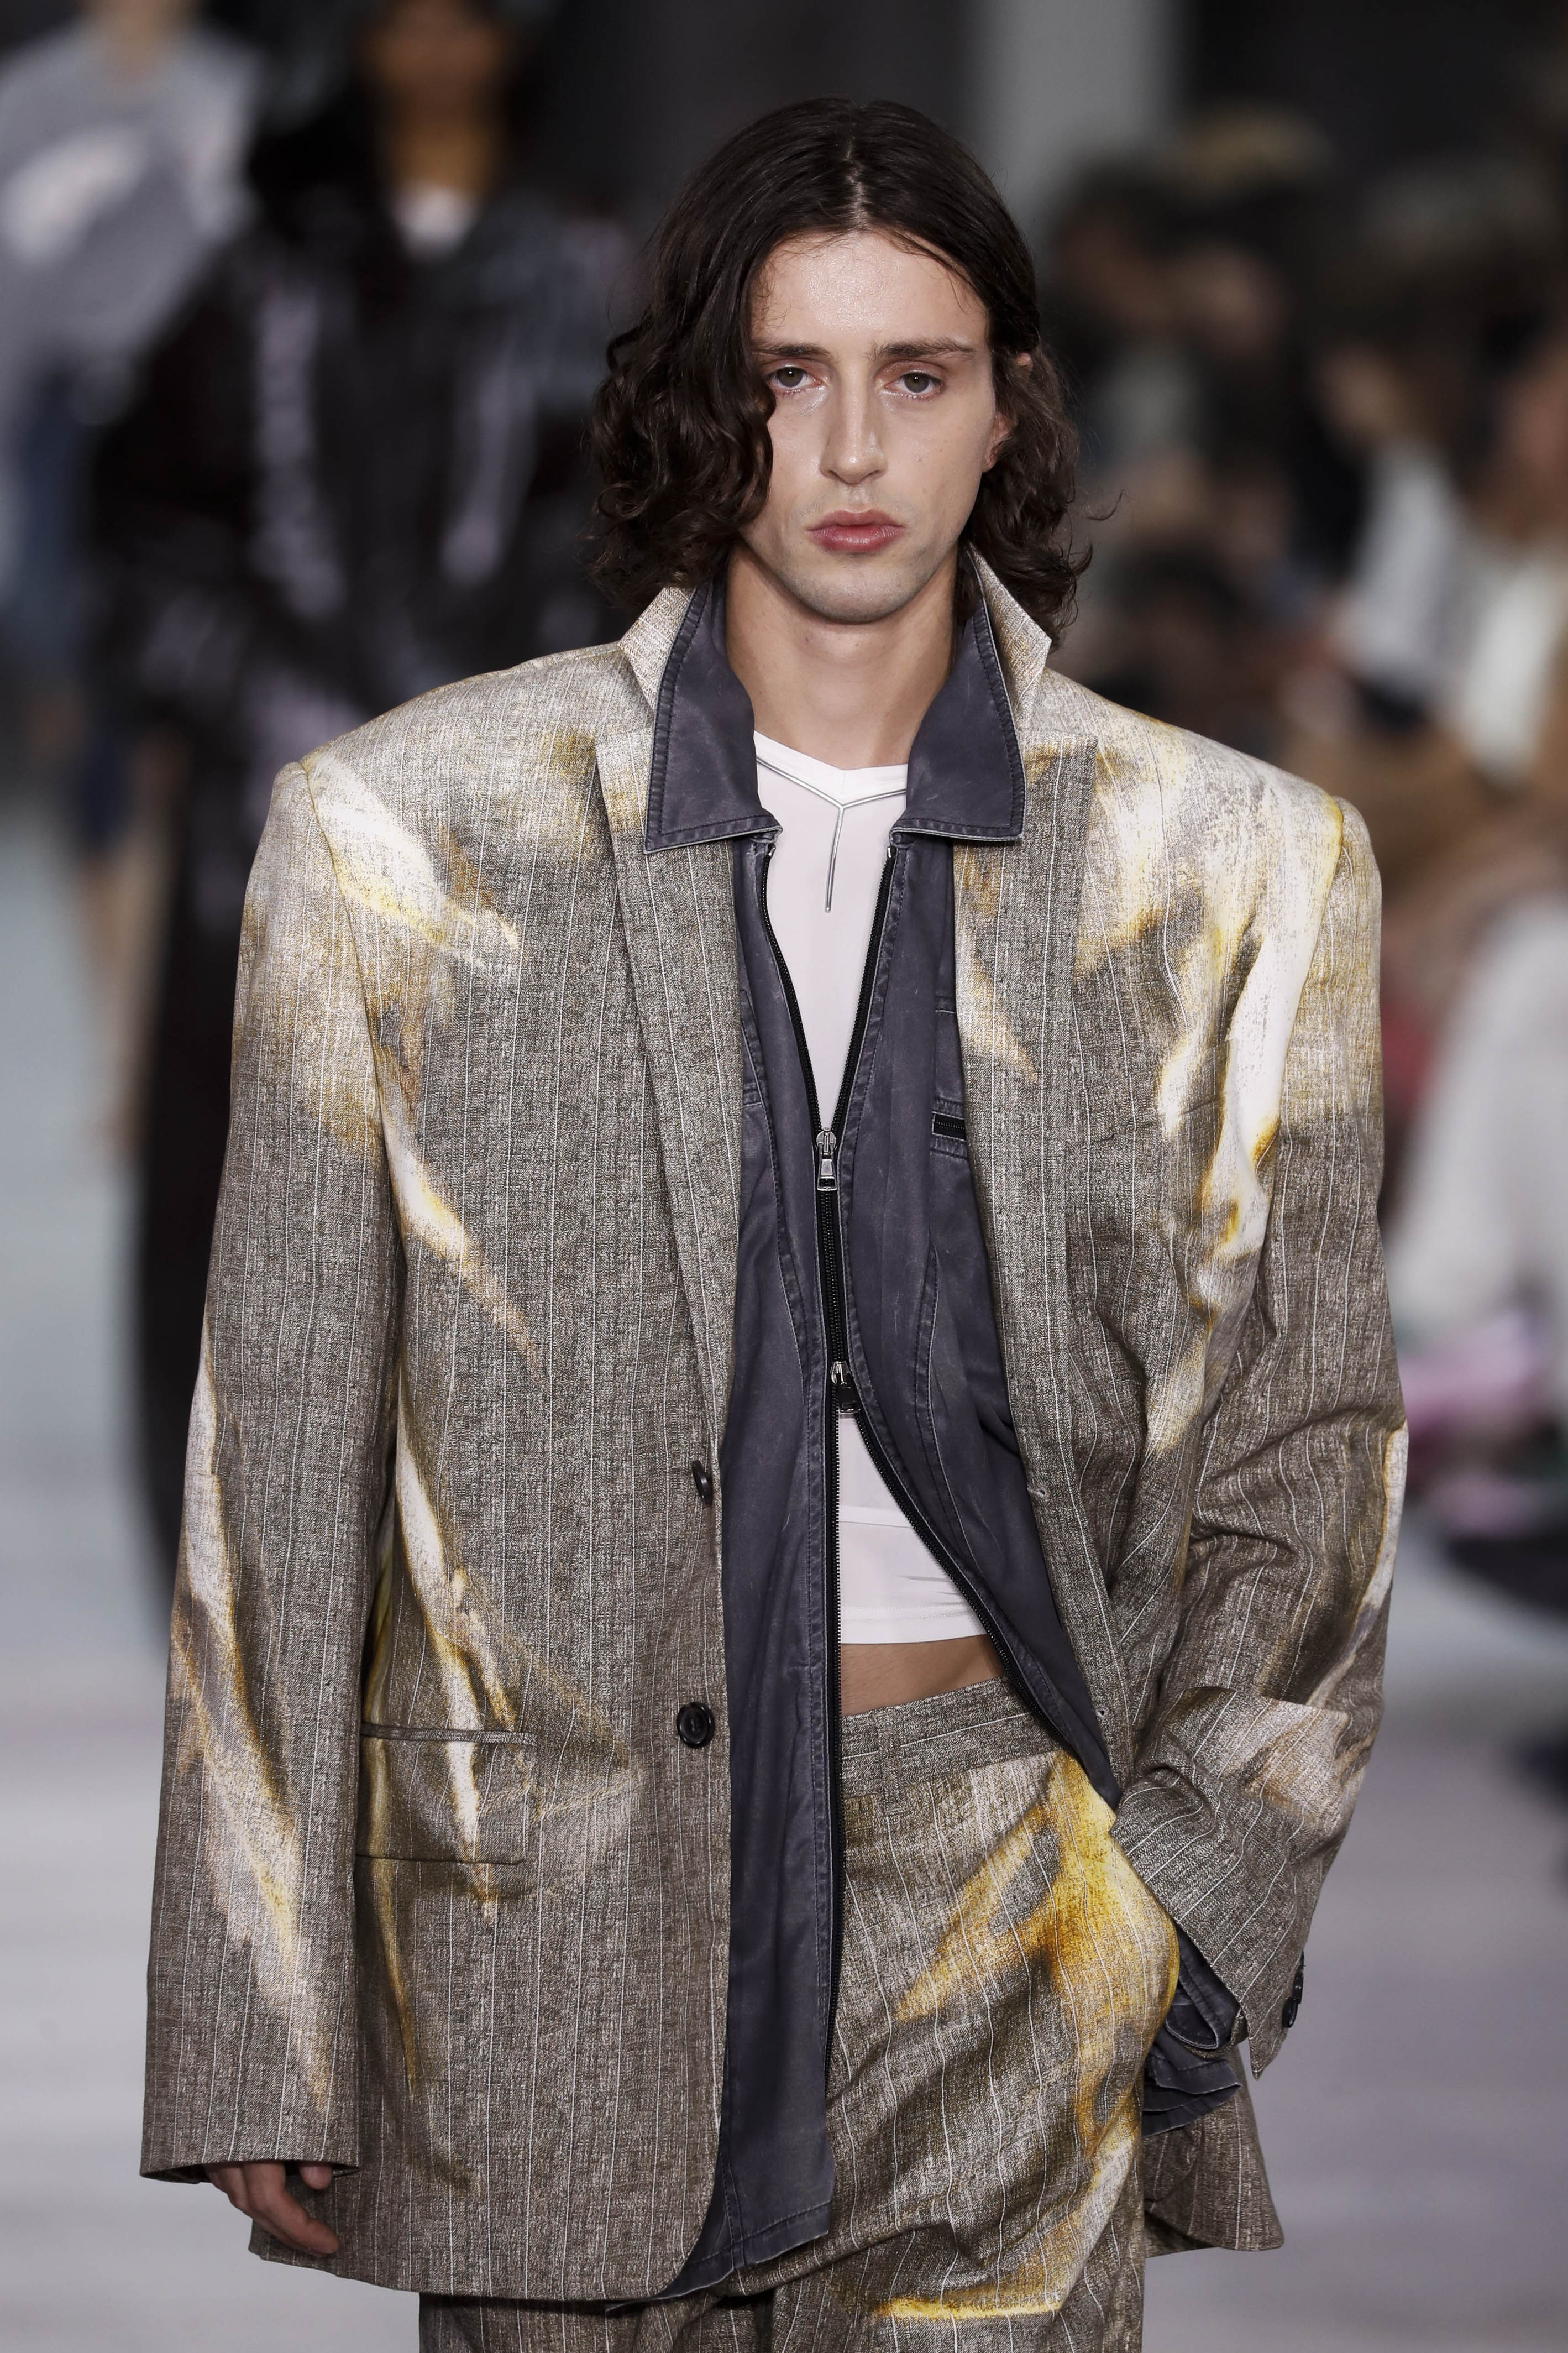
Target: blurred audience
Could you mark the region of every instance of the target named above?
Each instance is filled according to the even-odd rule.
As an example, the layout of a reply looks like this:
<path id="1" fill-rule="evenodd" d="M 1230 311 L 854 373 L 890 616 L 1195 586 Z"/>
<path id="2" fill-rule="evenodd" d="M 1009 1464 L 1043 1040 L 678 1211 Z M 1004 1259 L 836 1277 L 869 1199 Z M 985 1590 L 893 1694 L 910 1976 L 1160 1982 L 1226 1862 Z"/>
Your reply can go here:
<path id="1" fill-rule="evenodd" d="M 499 0 L 380 0 L 356 13 L 339 89 L 315 115 L 258 142 L 248 173 L 258 214 L 149 366 L 138 402 L 103 444 L 97 478 L 98 526 L 110 585 L 110 638 L 119 672 L 142 712 L 178 734 L 188 768 L 148 1092 L 138 1274 L 139 1364 L 146 1475 L 159 1535 L 173 1559 L 211 1229 L 226 1124 L 229 1037 L 244 888 L 277 770 L 365 718 L 448 680 L 599 638 L 611 625 L 584 578 L 580 543 L 589 510 L 582 428 L 602 366 L 620 241 L 601 225 L 566 216 L 529 184 L 521 132 L 533 9 Z"/>
<path id="2" fill-rule="evenodd" d="M 1327 421 L 1363 464 L 1366 510 L 1342 587 L 1329 621 L 1330 643 L 1363 702 L 1363 717 L 1397 734 L 1431 715 L 1450 694 L 1460 644 L 1471 537 L 1443 430 L 1441 385 L 1431 383 L 1425 347 L 1412 339 L 1403 306 L 1376 288 L 1362 306 L 1361 314 L 1327 336 L 1318 364 L 1318 383 Z"/>
<path id="3" fill-rule="evenodd" d="M 1092 171 L 1068 193 L 1044 238 L 1046 313 L 1079 405 L 1084 529 L 1095 550 L 1061 664 L 1114 699 L 1278 761 L 1348 798 L 1367 818 L 1384 880 L 1389 1266 L 1407 1379 L 1417 1490 L 1462 1560 L 1548 1607 L 1568 1605 L 1568 124 L 1520 137 L 1510 155 L 1457 158 L 1350 192 L 1311 127 L 1268 109 L 1231 107 L 1191 123 L 1157 155 Z"/>
<path id="4" fill-rule="evenodd" d="M 137 363 L 243 212 L 240 170 L 259 84 L 255 59 L 225 37 L 193 26 L 195 0 L 86 0 L 79 25 L 23 47 L 0 69 L 0 645 L 20 689 L 25 748 L 36 767 L 65 788 L 78 844 L 90 947 L 102 986 L 119 1092 L 124 1093 L 157 888 L 158 744 L 139 739 L 91 661 L 83 511 L 90 448 L 98 431 L 126 400 Z"/>

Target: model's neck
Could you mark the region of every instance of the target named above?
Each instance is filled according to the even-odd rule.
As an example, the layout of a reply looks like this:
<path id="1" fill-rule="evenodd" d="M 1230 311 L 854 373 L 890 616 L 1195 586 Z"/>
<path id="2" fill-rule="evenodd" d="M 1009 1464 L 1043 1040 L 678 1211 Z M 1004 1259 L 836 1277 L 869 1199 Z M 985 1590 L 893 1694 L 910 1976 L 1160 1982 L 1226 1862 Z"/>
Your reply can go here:
<path id="1" fill-rule="evenodd" d="M 153 77 L 186 30 L 181 18 L 143 17 L 132 12 L 106 11 L 92 21 L 92 28 L 111 77 L 120 81 L 139 81 Z"/>
<path id="2" fill-rule="evenodd" d="M 742 546 L 731 561 L 727 586 L 726 636 L 729 662 L 751 697 L 757 731 L 805 754 L 842 769 L 905 764 L 924 714 L 946 679 L 952 661 L 956 553 L 910 602 L 891 617 L 871 622 L 837 622 L 811 613 Z"/>
<path id="3" fill-rule="evenodd" d="M 505 161 L 505 132 L 498 116 L 486 113 L 457 117 L 392 117 L 384 126 L 383 150 L 387 174 L 394 187 L 440 186 L 483 202 L 501 177 Z"/>

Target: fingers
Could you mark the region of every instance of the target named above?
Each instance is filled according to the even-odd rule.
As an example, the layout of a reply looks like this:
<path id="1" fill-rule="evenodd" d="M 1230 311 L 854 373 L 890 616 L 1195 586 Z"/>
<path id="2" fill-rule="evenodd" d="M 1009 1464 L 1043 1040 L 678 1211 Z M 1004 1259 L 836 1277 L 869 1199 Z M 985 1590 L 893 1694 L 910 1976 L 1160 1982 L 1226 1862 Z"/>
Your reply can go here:
<path id="1" fill-rule="evenodd" d="M 333 2232 L 310 2215 L 288 2189 L 283 2164 L 267 2162 L 208 2167 L 208 2176 L 239 2211 L 292 2250 L 313 2255 L 331 2255 L 338 2251 L 340 2242 Z M 313 2190 L 326 2188 L 331 2179 L 331 2168 L 322 2164 L 301 2167 L 301 2178 Z"/>
<path id="2" fill-rule="evenodd" d="M 310 2216 L 288 2189 L 281 2165 L 247 2166 L 247 2174 L 268 2177 L 255 2191 L 255 2202 L 250 2210 L 253 2219 L 285 2244 L 310 2254 L 329 2255 L 339 2251 L 339 2239 L 327 2226 Z"/>

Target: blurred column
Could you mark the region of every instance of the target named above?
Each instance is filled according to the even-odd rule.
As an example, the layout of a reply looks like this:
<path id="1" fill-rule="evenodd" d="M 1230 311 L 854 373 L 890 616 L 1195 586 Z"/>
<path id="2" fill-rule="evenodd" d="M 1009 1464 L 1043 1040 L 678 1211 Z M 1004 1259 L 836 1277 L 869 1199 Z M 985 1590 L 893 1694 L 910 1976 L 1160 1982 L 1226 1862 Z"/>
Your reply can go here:
<path id="1" fill-rule="evenodd" d="M 973 0 L 970 12 L 969 137 L 1024 225 L 1031 229 L 1055 190 L 1083 161 L 1136 147 L 1165 127 L 1179 84 L 1177 0 Z"/>
<path id="2" fill-rule="evenodd" d="M 1328 132 L 1342 162 L 1354 173 L 1373 173 L 1489 142 L 1541 79 L 1542 48 L 1563 16 L 1561 0 L 1183 0 L 1188 94 L 1199 103 L 1244 97 L 1300 110 Z"/>
<path id="3" fill-rule="evenodd" d="M 769 0 L 574 0 L 562 10 L 550 42 L 551 104 L 544 147 L 565 180 L 625 209 L 639 225 L 661 206 L 683 176 L 724 137 L 763 111 L 800 98 L 827 94 L 899 99 L 957 126 L 970 37 L 966 0 L 792 0 L 785 9 Z"/>

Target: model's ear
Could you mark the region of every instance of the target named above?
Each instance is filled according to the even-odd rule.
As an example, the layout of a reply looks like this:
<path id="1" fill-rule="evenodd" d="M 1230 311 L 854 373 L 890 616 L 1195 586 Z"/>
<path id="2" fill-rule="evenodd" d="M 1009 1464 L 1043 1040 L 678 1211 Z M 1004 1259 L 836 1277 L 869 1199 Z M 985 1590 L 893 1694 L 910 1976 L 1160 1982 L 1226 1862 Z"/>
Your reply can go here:
<path id="1" fill-rule="evenodd" d="M 1010 409 L 999 402 L 996 415 L 988 441 L 983 470 L 990 470 L 1013 431 L 1015 420 Z M 1016 369 L 1027 372 L 1033 366 L 1030 353 L 1026 352 L 1014 355 L 1010 364 Z"/>

